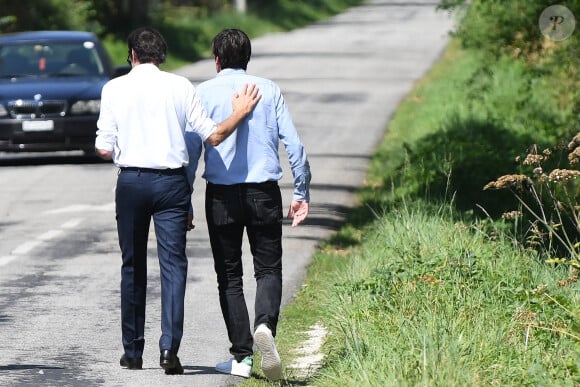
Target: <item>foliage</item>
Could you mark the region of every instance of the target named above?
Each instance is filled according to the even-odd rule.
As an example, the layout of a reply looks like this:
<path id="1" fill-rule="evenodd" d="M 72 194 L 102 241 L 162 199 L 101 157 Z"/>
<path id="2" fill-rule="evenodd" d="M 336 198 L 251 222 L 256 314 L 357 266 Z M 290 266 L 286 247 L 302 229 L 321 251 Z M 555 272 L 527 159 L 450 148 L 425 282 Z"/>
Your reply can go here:
<path id="1" fill-rule="evenodd" d="M 439 7 L 445 9 L 463 9 L 461 20 L 454 34 L 462 44 L 463 48 L 476 50 L 487 57 L 482 59 L 481 73 L 485 82 L 485 74 L 493 74 L 496 60 L 505 60 L 506 57 L 516 59 L 528 74 L 529 82 L 547 82 L 551 87 L 546 91 L 557 99 L 561 109 L 569 109 L 577 119 L 571 121 L 569 126 L 562 131 L 559 125 L 548 124 L 560 131 L 552 139 L 570 136 L 580 130 L 580 48 L 580 36 L 578 32 L 578 20 L 576 20 L 576 32 L 563 41 L 554 42 L 542 35 L 539 29 L 539 19 L 542 12 L 555 2 L 547 0 L 530 1 L 526 0 L 472 0 L 467 8 L 465 0 L 443 0 Z M 557 3 L 576 13 L 576 19 L 580 10 L 580 0 L 568 0 Z M 489 83 L 483 82 L 483 87 L 490 87 Z M 540 119 L 533 122 L 539 123 Z"/>
<path id="2" fill-rule="evenodd" d="M 580 269 L 580 171 L 578 167 L 580 160 L 580 132 L 567 144 L 544 149 L 541 153 L 535 146 L 524 158 L 516 158 L 521 164 L 520 173 L 505 175 L 487 184 L 483 189 L 505 189 L 511 191 L 518 200 L 526 215 L 522 220 L 527 227 L 522 230 L 527 237 L 527 243 L 537 250 L 545 252 L 550 261 L 554 261 L 553 254 L 560 258 L 555 259 L 560 263 L 567 263 Z M 511 212 L 504 214 L 504 218 L 516 220 L 520 217 L 521 211 Z"/>
<path id="3" fill-rule="evenodd" d="M 8 32 L 28 30 L 51 30 L 64 29 L 69 30 L 80 29 L 98 32 L 95 24 L 90 21 L 94 13 L 91 2 L 92 1 L 84 0 L 71 1 L 67 0 L 21 0 L 17 1 L 5 0 L 0 0 L 0 8 L 3 14 L 2 21 L 0 24 L 0 31 L 4 32 Z"/>
<path id="4" fill-rule="evenodd" d="M 467 0 L 442 0 L 439 8 L 450 10 L 464 9 L 464 15 L 459 26 L 455 32 L 465 48 L 474 48 L 491 54 L 496 57 L 506 54 L 511 55 L 527 55 L 541 51 L 544 44 L 544 40 L 540 30 L 538 21 L 543 10 L 555 3 L 550 0 L 512 0 L 508 1 L 500 0 L 472 0 L 466 7 Z M 565 0 L 557 3 L 573 10 L 580 10 L 580 0 Z M 578 41 L 576 38 L 574 46 L 577 53 L 578 47 Z"/>
<path id="5" fill-rule="evenodd" d="M 0 26 L 4 32 L 30 30 L 55 29 L 72 30 L 76 29 L 92 31 L 101 36 L 112 34 L 123 38 L 129 31 L 138 26 L 149 25 L 157 14 L 161 3 L 168 3 L 170 2 L 131 0 L 118 1 L 114 0 L 22 0 L 16 1 L 0 0 L 0 7 L 5 15 L 10 15 L 10 24 L 5 23 Z"/>
<path id="6" fill-rule="evenodd" d="M 156 1 L 126 0 L 122 1 L 112 0 L 83 0 L 91 4 L 92 13 L 87 20 L 87 23 L 100 26 L 97 31 L 101 36 L 112 35 L 124 40 L 128 33 L 135 28 L 145 25 L 150 25 L 153 18 L 157 11 Z"/>
<path id="7" fill-rule="evenodd" d="M 538 16 L 553 2 L 516 0 L 508 2 L 496 0 L 474 0 L 464 11 L 464 16 L 455 33 L 465 49 L 475 50 L 482 55 L 481 62 L 465 85 L 469 88 L 470 116 L 477 116 L 483 106 L 489 124 L 501 125 L 510 134 L 527 133 L 525 137 L 521 136 L 514 142 L 505 142 L 505 134 L 490 149 L 505 155 L 511 149 L 525 149 L 530 143 L 535 148 L 550 150 L 549 144 L 556 144 L 580 131 L 580 78 L 578 74 L 580 62 L 578 33 L 561 42 L 554 42 L 543 36 L 539 29 Z M 528 169 L 528 197 L 515 196 L 520 204 L 527 208 L 526 214 L 534 218 L 525 222 L 532 226 L 522 230 L 526 235 L 556 253 L 563 248 L 567 251 L 568 258 L 577 261 L 575 245 L 578 240 L 578 219 L 573 207 L 578 205 L 574 195 L 575 191 L 570 192 L 563 187 L 564 182 L 551 180 L 544 172 L 534 173 Z M 550 170 L 563 171 L 553 164 L 560 161 L 555 154 L 562 155 L 562 146 L 551 147 L 553 155 L 537 155 L 542 160 L 532 165 L 536 172 L 551 163 Z M 495 216 L 509 205 L 501 206 L 480 201 L 491 216 Z M 458 9 L 466 4 L 461 0 L 444 0 L 440 7 L 446 9 Z M 572 10 L 580 9 L 580 0 L 571 0 L 560 3 Z M 506 182 L 503 178 L 514 176 L 509 171 L 496 169 L 497 175 L 508 174 L 494 182 L 500 186 Z M 505 77 L 501 77 L 505 62 L 512 72 Z M 540 232 L 534 226 L 539 222 L 545 226 L 546 234 Z M 509 105 L 515 108 L 511 114 L 506 114 L 505 106 Z M 503 82 L 510 84 L 510 88 L 502 88 L 498 85 Z M 502 143 L 508 147 L 496 148 L 497 143 Z M 563 203 L 567 205 L 566 214 L 562 213 Z M 470 197 L 479 199 L 478 195 L 471 193 Z M 532 149 L 526 160 L 535 154 Z M 502 97 L 497 91 L 508 92 Z M 463 180 L 460 176 L 459 185 L 463 187 Z M 452 157 L 457 152 L 446 152 Z"/>
<path id="8" fill-rule="evenodd" d="M 197 23 L 222 13 L 235 13 L 232 0 L 156 0 L 152 1 L 132 0 L 119 1 L 115 0 L 22 0 L 16 1 L 0 0 L 0 8 L 4 12 L 0 24 L 0 31 L 7 32 L 14 31 L 48 29 L 79 29 L 93 31 L 101 36 L 112 35 L 123 38 L 134 28 L 144 25 L 151 25 L 160 29 L 164 25 L 172 25 L 171 19 L 176 16 L 180 18 L 187 17 L 191 28 Z M 247 6 L 249 13 L 278 28 L 287 30 L 305 25 L 337 13 L 349 6 L 359 4 L 362 0 L 311 0 L 307 1 L 275 0 L 249 0 Z"/>

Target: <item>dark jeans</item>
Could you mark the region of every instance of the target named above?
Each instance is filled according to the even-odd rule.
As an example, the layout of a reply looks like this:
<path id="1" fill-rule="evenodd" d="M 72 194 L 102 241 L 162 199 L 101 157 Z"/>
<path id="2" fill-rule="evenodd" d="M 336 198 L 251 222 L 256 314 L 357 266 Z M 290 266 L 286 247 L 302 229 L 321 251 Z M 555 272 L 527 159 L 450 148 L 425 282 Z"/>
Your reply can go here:
<path id="1" fill-rule="evenodd" d="M 243 291 L 242 242 L 244 227 L 246 230 L 253 258 L 254 274 L 257 285 L 255 301 L 255 313 L 254 328 L 263 323 L 267 324 L 275 336 L 280 309 L 282 290 L 282 203 L 280 190 L 276 181 L 257 184 L 250 183 L 227 186 L 208 183 L 206 190 L 206 215 L 218 284 L 220 304 L 227 329 L 229 339 L 232 344 L 230 352 L 239 362 L 245 357 L 253 354 L 253 338 L 247 309 Z"/>
<path id="2" fill-rule="evenodd" d="M 144 335 L 147 279 L 147 246 L 151 217 L 153 220 L 156 234 L 161 283 L 161 325 L 160 350 L 168 349 L 177 353 L 183 335 L 184 301 L 188 261 L 185 253 L 187 218 L 191 192 L 184 173 L 164 174 L 152 172 L 130 171 L 121 170 L 117 180 L 116 195 L 116 214 L 119 242 L 122 254 L 121 287 L 122 338 L 125 354 L 130 358 L 142 357 L 145 340 Z"/>

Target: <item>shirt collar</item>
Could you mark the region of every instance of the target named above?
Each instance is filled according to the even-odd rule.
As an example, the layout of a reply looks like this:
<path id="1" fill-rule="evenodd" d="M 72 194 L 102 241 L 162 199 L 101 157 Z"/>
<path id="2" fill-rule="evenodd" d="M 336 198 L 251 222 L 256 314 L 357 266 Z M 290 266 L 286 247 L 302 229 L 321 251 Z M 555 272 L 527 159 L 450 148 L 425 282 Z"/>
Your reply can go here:
<path id="1" fill-rule="evenodd" d="M 151 63 L 142 63 L 132 68 L 131 72 L 137 72 L 156 71 L 160 71 L 159 67 Z"/>
<path id="2" fill-rule="evenodd" d="M 222 69 L 218 74 L 217 72 L 217 77 L 230 75 L 239 74 L 245 74 L 246 71 L 244 69 L 240 68 L 225 68 L 227 69 Z"/>

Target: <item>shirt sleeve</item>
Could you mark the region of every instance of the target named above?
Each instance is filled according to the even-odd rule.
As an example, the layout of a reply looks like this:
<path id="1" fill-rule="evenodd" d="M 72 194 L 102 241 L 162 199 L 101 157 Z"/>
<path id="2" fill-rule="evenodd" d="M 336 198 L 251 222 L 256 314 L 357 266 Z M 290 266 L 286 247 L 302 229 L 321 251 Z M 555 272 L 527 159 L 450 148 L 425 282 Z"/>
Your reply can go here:
<path id="1" fill-rule="evenodd" d="M 301 142 L 296 128 L 291 118 L 288 108 L 278 87 L 276 90 L 276 114 L 279 131 L 279 138 L 285 146 L 294 180 L 294 185 L 293 200 L 300 201 L 310 201 L 310 192 L 309 192 L 311 177 L 310 167 L 305 149 Z"/>
<path id="2" fill-rule="evenodd" d="M 198 134 L 191 131 L 186 131 L 185 136 L 184 136 L 188 154 L 189 159 L 189 163 L 186 167 L 186 174 L 190 188 L 192 189 L 195 180 L 197 168 L 202 151 L 202 142 L 201 138 Z"/>
<path id="3" fill-rule="evenodd" d="M 193 193 L 193 185 L 195 181 L 196 174 L 199 161 L 202 151 L 202 141 L 200 136 L 196 132 L 186 130 L 184 137 L 187 149 L 189 161 L 188 165 L 185 168 L 186 175 L 189 185 L 192 195 Z M 189 212 L 193 217 L 193 206 L 190 200 Z"/>
<path id="4" fill-rule="evenodd" d="M 186 98 L 187 103 L 186 106 L 186 120 L 187 122 L 186 131 L 195 131 L 201 138 L 205 142 L 210 135 L 217 129 L 217 124 L 209 117 L 193 85 L 191 83 Z"/>
<path id="5" fill-rule="evenodd" d="M 105 85 L 102 90 L 101 97 L 101 103 L 99 117 L 97 123 L 97 127 L 98 129 L 96 133 L 95 148 L 113 152 L 117 139 L 117 134 L 118 130 L 111 106 L 111 96 L 109 83 Z"/>

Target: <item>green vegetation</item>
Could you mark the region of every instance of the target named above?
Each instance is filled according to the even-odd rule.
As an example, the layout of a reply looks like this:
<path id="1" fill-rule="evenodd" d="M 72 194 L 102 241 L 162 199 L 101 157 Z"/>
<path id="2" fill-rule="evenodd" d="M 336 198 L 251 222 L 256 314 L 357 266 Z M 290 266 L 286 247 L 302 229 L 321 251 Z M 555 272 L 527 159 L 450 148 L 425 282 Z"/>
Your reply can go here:
<path id="1" fill-rule="evenodd" d="M 578 382 L 577 343 L 579 339 L 577 321 L 580 311 L 574 298 L 577 294 L 571 286 L 558 287 L 557 282 L 571 277 L 567 268 L 555 269 L 541 265 L 533 254 L 524 254 L 513 249 L 510 240 L 486 231 L 487 225 L 458 222 L 453 211 L 444 206 L 434 207 L 425 203 L 415 202 L 410 206 L 383 214 L 374 226 L 366 231 L 360 247 L 343 256 L 327 252 L 317 257 L 317 261 L 344 260 L 348 261 L 343 271 L 335 272 L 333 290 L 319 300 L 325 305 L 332 305 L 332 313 L 319 314 L 321 319 L 331 332 L 325 349 L 329 354 L 326 365 L 313 384 L 326 386 L 345 385 L 391 386 L 436 385 L 553 385 L 563 385 Z"/>
<path id="2" fill-rule="evenodd" d="M 286 367 L 292 363 L 296 349 L 314 323 L 327 327 L 324 365 L 318 372 L 305 376 L 287 367 L 283 385 L 344 386 L 452 386 L 491 385 L 514 386 L 572 386 L 580 384 L 580 245 L 579 220 L 580 94 L 578 33 L 559 43 L 543 38 L 537 27 L 538 15 L 549 2 L 473 0 L 454 38 L 445 55 L 400 106 L 372 160 L 366 186 L 359 191 L 360 205 L 352 211 L 347 224 L 316 253 L 305 285 L 295 301 L 284 310 L 277 339 Z M 269 385 L 264 379 L 252 378 L 243 384 L 253 386 Z M 443 1 L 443 7 L 460 7 L 463 1 Z M 563 5 L 580 11 L 580 1 L 570 1 Z"/>

